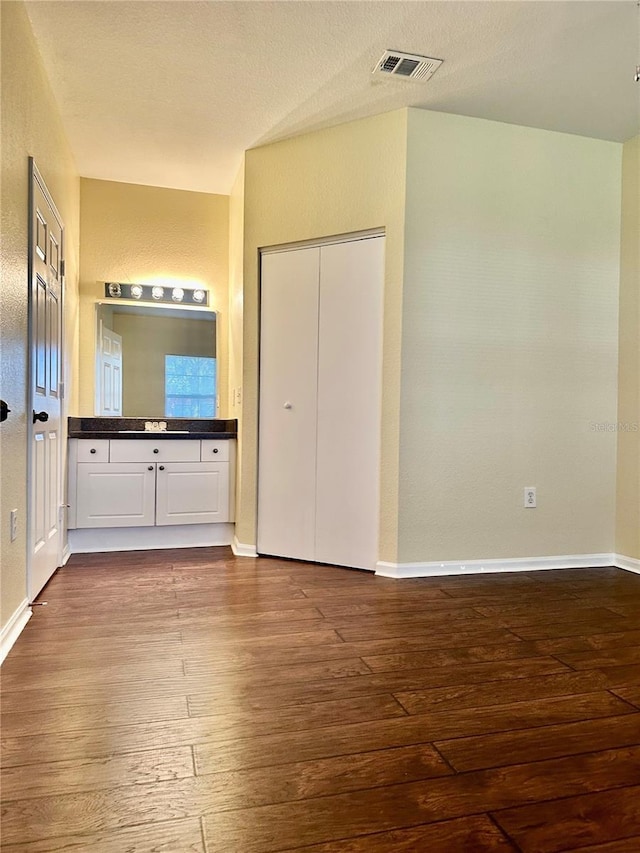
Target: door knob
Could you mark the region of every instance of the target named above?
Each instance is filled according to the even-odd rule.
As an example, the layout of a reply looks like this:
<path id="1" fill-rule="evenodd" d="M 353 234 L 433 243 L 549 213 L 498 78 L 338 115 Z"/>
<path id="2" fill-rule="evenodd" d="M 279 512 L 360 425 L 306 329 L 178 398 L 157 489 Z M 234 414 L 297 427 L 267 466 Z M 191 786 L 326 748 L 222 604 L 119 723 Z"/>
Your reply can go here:
<path id="1" fill-rule="evenodd" d="M 10 411 L 7 404 L 4 400 L 0 400 L 0 423 L 6 420 Z"/>
<path id="2" fill-rule="evenodd" d="M 292 403 L 287 401 L 287 402 L 284 403 L 284 408 L 289 410 L 292 409 Z"/>
<path id="3" fill-rule="evenodd" d="M 154 470 L 154 466 L 153 465 L 149 465 L 148 468 L 149 471 L 153 471 Z"/>
<path id="4" fill-rule="evenodd" d="M 37 413 L 34 409 L 33 414 L 33 421 L 34 425 L 37 421 L 43 422 L 47 422 L 49 418 L 48 412 L 42 411 Z"/>
<path id="5" fill-rule="evenodd" d="M 159 467 L 160 472 L 161 471 L 165 470 L 165 466 L 161 465 Z"/>

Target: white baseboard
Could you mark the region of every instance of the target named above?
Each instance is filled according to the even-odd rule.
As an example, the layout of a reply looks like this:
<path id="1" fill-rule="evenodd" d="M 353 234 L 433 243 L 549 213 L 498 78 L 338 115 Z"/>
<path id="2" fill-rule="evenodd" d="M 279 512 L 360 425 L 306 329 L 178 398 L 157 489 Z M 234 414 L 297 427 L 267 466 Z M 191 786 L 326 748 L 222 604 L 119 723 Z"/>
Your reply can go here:
<path id="1" fill-rule="evenodd" d="M 7 623 L 2 629 L 0 633 L 0 664 L 4 660 L 16 641 L 32 615 L 32 612 L 26 597 L 9 619 Z"/>
<path id="2" fill-rule="evenodd" d="M 225 546 L 232 544 L 234 525 L 230 523 L 178 525 L 120 528 L 81 528 L 68 530 L 69 546 L 71 554 L 135 550 L 149 550 L 192 547 Z"/>
<path id="3" fill-rule="evenodd" d="M 257 558 L 258 554 L 255 546 L 243 544 L 238 541 L 236 536 L 234 534 L 231 544 L 232 551 L 235 556 Z"/>
<path id="4" fill-rule="evenodd" d="M 63 549 L 61 559 L 61 567 L 65 566 L 69 559 L 71 555 L 71 551 L 69 545 L 68 540 Z"/>
<path id="5" fill-rule="evenodd" d="M 615 554 L 614 557 L 614 564 L 619 568 L 632 572 L 640 574 L 640 559 L 629 557 L 623 555 Z"/>
<path id="6" fill-rule="evenodd" d="M 613 553 L 604 554 L 576 555 L 487 560 L 450 561 L 413 563 L 400 563 L 378 562 L 376 566 L 376 575 L 393 578 L 411 578 L 452 575 L 481 574 L 546 570 L 572 568 L 604 567 L 616 565 Z"/>

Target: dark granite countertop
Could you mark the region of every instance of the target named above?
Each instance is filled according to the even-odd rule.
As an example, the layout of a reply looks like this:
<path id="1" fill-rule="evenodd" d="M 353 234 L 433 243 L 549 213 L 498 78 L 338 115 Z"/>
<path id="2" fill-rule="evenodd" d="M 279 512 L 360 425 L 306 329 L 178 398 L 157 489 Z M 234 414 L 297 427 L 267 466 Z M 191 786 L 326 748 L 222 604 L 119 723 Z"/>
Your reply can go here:
<path id="1" fill-rule="evenodd" d="M 188 439 L 237 439 L 237 419 L 188 419 L 166 418 L 149 418 L 69 417 L 68 422 L 68 437 L 78 439 L 128 439 L 141 440 L 158 439 L 163 440 Z M 167 431 L 145 431 L 145 421 L 155 421 L 164 420 L 167 424 Z"/>

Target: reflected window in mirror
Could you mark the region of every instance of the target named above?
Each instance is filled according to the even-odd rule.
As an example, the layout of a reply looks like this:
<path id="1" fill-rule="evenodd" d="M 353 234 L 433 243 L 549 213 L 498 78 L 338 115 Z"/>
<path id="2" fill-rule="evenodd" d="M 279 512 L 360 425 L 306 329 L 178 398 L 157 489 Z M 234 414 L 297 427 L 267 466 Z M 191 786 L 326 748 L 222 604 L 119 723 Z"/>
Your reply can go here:
<path id="1" fill-rule="evenodd" d="M 165 416 L 176 418 L 214 418 L 216 411 L 216 358 L 173 355 L 165 355 Z"/>

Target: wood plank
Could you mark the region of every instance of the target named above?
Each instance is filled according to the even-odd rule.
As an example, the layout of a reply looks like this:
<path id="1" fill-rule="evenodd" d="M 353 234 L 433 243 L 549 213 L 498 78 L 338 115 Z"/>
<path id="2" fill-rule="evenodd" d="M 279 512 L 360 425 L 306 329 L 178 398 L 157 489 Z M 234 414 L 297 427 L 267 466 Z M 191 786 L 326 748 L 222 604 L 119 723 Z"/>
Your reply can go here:
<path id="1" fill-rule="evenodd" d="M 517 626 L 511 624 L 510 629 L 519 637 L 524 640 L 541 640 L 552 639 L 561 637 L 599 635 L 609 633 L 615 633 L 638 629 L 638 625 L 633 624 L 631 620 L 620 617 L 605 616 L 601 618 L 593 618 L 588 621 L 576 620 L 567 617 L 564 621 L 525 625 L 521 623 Z"/>
<path id="2" fill-rule="evenodd" d="M 244 690 L 248 686 L 252 689 L 258 686 L 297 683 L 305 679 L 316 680 L 339 678 L 347 678 L 362 675 L 368 675 L 371 671 L 360 658 L 348 658 L 336 660 L 324 660 L 313 662 L 304 662 L 300 664 L 291 663 L 288 667 L 282 666 L 273 666 L 247 667 L 241 670 L 237 680 L 242 679 Z M 208 660 L 204 657 L 185 659 L 184 668 L 187 677 L 199 677 L 216 671 L 215 666 L 211 667 Z"/>
<path id="3" fill-rule="evenodd" d="M 521 701 L 593 692 L 608 685 L 607 679 L 603 674 L 596 672 L 575 673 L 568 672 L 524 679 L 495 681 L 490 683 L 454 686 L 407 692 L 394 692 L 395 697 L 410 714 L 423 714 L 431 710 L 441 710 L 445 708 L 476 708 Z"/>
<path id="4" fill-rule="evenodd" d="M 602 673 L 606 680 L 608 685 L 612 687 L 631 686 L 640 686 L 640 666 L 635 664 L 605 667 L 592 671 Z"/>
<path id="5" fill-rule="evenodd" d="M 49 762 L 39 762 L 36 769 L 31 765 L 3 768 L 3 802 L 46 796 L 54 791 L 59 795 L 101 790 L 124 786 L 140 786 L 195 776 L 193 756 L 191 746 L 175 748 L 163 748 L 135 753 L 111 755 L 100 759 L 78 759 Z M 144 795 L 144 787 L 139 794 Z"/>
<path id="6" fill-rule="evenodd" d="M 618 838 L 626 838 L 640 834 L 640 785 L 625 788 L 583 795 L 549 803 L 540 803 L 493 813 L 493 817 L 517 844 L 524 853 L 555 853 Z"/>
<path id="7" fill-rule="evenodd" d="M 598 650 L 570 653 L 561 653 L 557 656 L 568 665 L 577 670 L 620 666 L 632 664 L 637 666 L 640 671 L 640 647 L 630 646 L 625 646 L 603 650 Z"/>
<path id="8" fill-rule="evenodd" d="M 573 853 L 636 853 L 640 848 L 640 836 L 637 836 L 628 838 L 585 847 L 578 848 L 574 849 Z"/>
<path id="9" fill-rule="evenodd" d="M 184 820 L 171 820 L 97 833 L 65 835 L 54 837 L 48 837 L 34 841 L 3 845 L 2 849 L 10 853 L 90 853 L 159 853 L 206 853 L 200 819 L 186 819 Z"/>
<path id="10" fill-rule="evenodd" d="M 289 853 L 417 853 L 421 851 L 460 853 L 492 853 L 496 851 L 512 851 L 516 849 L 506 838 L 499 829 L 487 816 L 478 815 L 470 817 L 419 826 L 413 828 L 366 835 L 360 837 L 293 849 Z"/>
<path id="11" fill-rule="evenodd" d="M 129 701 L 116 700 L 112 702 L 107 698 L 99 703 L 36 710 L 30 709 L 26 714 L 24 706 L 18 711 L 3 711 L 1 719 L 2 730 L 11 732 L 14 737 L 32 736 L 37 737 L 49 732 L 59 732 L 108 727 L 116 725 L 148 723 L 162 721 L 175 720 L 188 717 L 187 696 L 166 696 L 161 698 Z"/>
<path id="12" fill-rule="evenodd" d="M 640 741 L 640 713 L 626 713 L 625 707 L 608 702 L 607 694 L 594 694 L 601 698 L 600 714 L 595 713 L 589 695 L 572 699 L 579 708 L 582 699 L 589 699 L 584 709 L 584 721 L 547 725 L 541 719 L 542 728 L 533 728 L 436 742 L 436 746 L 454 769 L 463 772 L 526 762 L 531 760 L 552 758 L 598 750 L 602 750 L 635 745 Z M 600 715 L 602 719 L 592 719 Z M 608 716 L 615 713 L 620 716 Z"/>
<path id="13" fill-rule="evenodd" d="M 523 658 L 533 659 L 537 656 L 544 658 L 544 654 L 538 653 L 534 644 L 523 643 L 505 645 L 501 644 L 474 646 L 464 648 L 408 652 L 400 654 L 366 655 L 362 659 L 373 672 L 380 672 L 424 668 L 435 666 L 455 666 L 462 664 L 488 662 L 493 662 Z"/>

